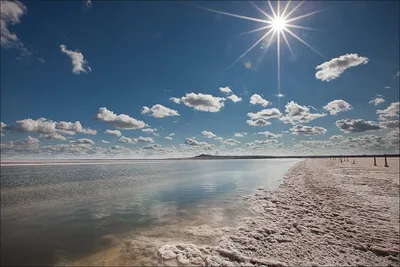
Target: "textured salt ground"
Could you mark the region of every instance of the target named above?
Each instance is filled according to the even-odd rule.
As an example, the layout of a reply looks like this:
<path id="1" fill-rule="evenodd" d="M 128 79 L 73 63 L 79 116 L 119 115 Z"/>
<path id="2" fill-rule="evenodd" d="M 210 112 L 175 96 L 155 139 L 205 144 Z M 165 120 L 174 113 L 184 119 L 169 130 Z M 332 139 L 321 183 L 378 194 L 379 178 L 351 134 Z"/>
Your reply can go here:
<path id="1" fill-rule="evenodd" d="M 379 162 L 377 167 L 373 166 L 373 159 L 356 159 L 356 164 L 325 159 L 310 159 L 299 163 L 287 173 L 281 186 L 272 193 L 260 189 L 255 195 L 244 197 L 253 214 L 236 227 L 214 228 L 208 225 L 194 226 L 186 225 L 180 229 L 172 226 L 162 227 L 146 232 L 111 249 L 106 254 L 102 253 L 85 264 L 139 265 L 179 266 L 186 265 L 219 266 L 310 266 L 314 265 L 355 266 L 399 266 L 399 159 L 389 159 L 389 168 L 382 167 L 383 163 Z"/>

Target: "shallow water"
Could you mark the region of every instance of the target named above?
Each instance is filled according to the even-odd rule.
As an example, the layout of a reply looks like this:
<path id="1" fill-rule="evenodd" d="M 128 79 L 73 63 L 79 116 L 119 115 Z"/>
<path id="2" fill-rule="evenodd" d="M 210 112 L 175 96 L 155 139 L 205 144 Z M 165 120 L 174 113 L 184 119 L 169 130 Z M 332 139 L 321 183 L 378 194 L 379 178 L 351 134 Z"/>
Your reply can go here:
<path id="1" fill-rule="evenodd" d="M 205 220 L 211 225 L 220 226 L 231 224 L 247 211 L 240 196 L 252 194 L 257 187 L 273 190 L 278 186 L 283 175 L 298 160 L 234 160 L 174 161 L 155 161 L 109 164 L 28 165 L 24 166 L 1 166 L 1 265 L 53 265 L 60 251 L 70 259 L 77 259 L 100 250 L 105 235 L 122 236 L 143 229 L 150 229 L 158 226 L 173 224 L 180 220 L 192 221 Z"/>

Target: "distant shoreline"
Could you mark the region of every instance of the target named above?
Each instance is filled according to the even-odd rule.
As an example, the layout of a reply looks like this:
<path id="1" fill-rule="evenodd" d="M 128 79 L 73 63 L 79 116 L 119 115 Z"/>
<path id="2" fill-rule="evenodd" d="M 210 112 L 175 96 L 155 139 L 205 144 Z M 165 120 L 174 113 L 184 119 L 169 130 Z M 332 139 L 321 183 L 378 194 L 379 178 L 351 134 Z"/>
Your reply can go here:
<path id="1" fill-rule="evenodd" d="M 0 160 L 0 165 L 3 166 L 28 165 L 45 165 L 68 164 L 104 164 L 127 163 L 147 161 L 156 161 L 179 160 L 205 160 L 248 159 L 296 159 L 319 158 L 371 158 L 375 156 L 377 158 L 381 158 L 385 157 L 391 158 L 396 157 L 400 157 L 400 154 L 379 154 L 375 155 L 371 154 L 366 155 L 316 155 L 294 156 L 296 155 L 288 156 L 261 156 L 257 155 L 239 156 L 227 156 L 223 155 L 219 156 L 215 155 L 209 155 L 204 154 L 192 157 L 180 158 L 154 158 L 148 159 L 144 158 L 138 159 L 56 159 L 47 159 L 25 160 L 16 159 L 14 160 Z"/>

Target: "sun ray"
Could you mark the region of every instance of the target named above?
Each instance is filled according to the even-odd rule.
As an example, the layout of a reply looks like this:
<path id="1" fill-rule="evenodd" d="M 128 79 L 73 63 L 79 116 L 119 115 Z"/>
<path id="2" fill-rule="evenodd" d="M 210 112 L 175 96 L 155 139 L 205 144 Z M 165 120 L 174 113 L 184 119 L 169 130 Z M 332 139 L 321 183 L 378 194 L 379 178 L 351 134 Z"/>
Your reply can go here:
<path id="1" fill-rule="evenodd" d="M 295 38 L 311 49 L 313 51 L 322 57 L 324 58 L 326 57 L 319 52 L 319 51 L 314 48 L 309 44 L 294 33 L 290 30 L 286 28 L 285 31 L 286 31 L 290 34 Z"/>
<path id="2" fill-rule="evenodd" d="M 293 52 L 289 42 L 288 41 L 286 36 L 285 31 L 282 31 L 282 35 L 284 39 L 287 46 L 288 46 L 289 50 L 290 51 L 293 58 L 296 59 L 296 58 Z"/>
<path id="3" fill-rule="evenodd" d="M 289 0 L 286 5 L 282 13 L 281 17 L 285 17 L 285 14 L 289 6 L 291 1 Z"/>
<path id="4" fill-rule="evenodd" d="M 263 30 L 270 28 L 272 28 L 272 26 L 270 25 L 266 25 L 268 26 L 265 26 L 255 29 L 245 32 L 239 34 L 240 36 L 252 33 Z"/>
<path id="5" fill-rule="evenodd" d="M 284 17 L 285 20 L 299 8 L 304 2 L 304 0 L 302 1 L 294 8 Z"/>
<path id="6" fill-rule="evenodd" d="M 199 6 L 194 6 L 196 7 L 203 10 L 219 14 L 233 17 L 247 20 L 259 22 L 264 23 L 269 23 L 265 20 L 259 19 L 258 18 L 254 18 L 246 16 L 235 14 L 227 12 L 220 11 L 213 9 L 208 8 Z"/>
<path id="7" fill-rule="evenodd" d="M 278 81 L 278 94 L 280 94 L 280 34 L 278 34 L 277 37 L 277 60 L 278 64 L 277 65 Z"/>
<path id="8" fill-rule="evenodd" d="M 307 30 L 323 31 L 324 31 L 326 30 L 315 28 L 302 26 L 300 25 L 289 24 L 285 24 L 286 27 L 295 28 L 297 28 Z"/>
<path id="9" fill-rule="evenodd" d="M 280 1 L 277 1 L 277 17 L 280 17 Z"/>
<path id="10" fill-rule="evenodd" d="M 250 0 L 250 4 L 256 8 L 258 10 L 270 20 L 272 21 L 274 18 L 264 11 L 251 1 Z"/>
<path id="11" fill-rule="evenodd" d="M 323 11 L 325 10 L 323 9 L 315 11 L 314 11 L 300 16 L 286 20 L 287 23 L 289 23 L 303 18 L 314 15 Z"/>
<path id="12" fill-rule="evenodd" d="M 221 73 L 225 73 L 228 70 L 240 60 L 249 52 L 257 45 L 269 35 L 273 30 L 274 29 L 271 29 L 257 41 L 246 51 L 240 56 L 226 69 Z"/>
<path id="13" fill-rule="evenodd" d="M 278 17 L 277 16 L 272 5 L 270 1 L 268 0 L 268 3 L 274 18 Z"/>

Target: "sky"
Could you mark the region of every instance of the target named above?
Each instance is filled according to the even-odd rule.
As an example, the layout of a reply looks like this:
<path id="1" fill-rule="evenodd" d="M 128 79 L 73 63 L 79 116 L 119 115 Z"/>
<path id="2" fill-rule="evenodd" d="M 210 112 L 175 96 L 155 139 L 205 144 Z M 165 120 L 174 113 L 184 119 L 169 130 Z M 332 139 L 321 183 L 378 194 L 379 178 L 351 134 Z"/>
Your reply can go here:
<path id="1" fill-rule="evenodd" d="M 399 153 L 399 1 L 338 1 L 278 2 L 263 2 L 225 2 L 81 1 L 12 1 L 1 1 L 1 159 L 48 158 L 157 158 L 194 156 L 202 153 L 224 155 L 299 155 L 381 153 Z"/>

